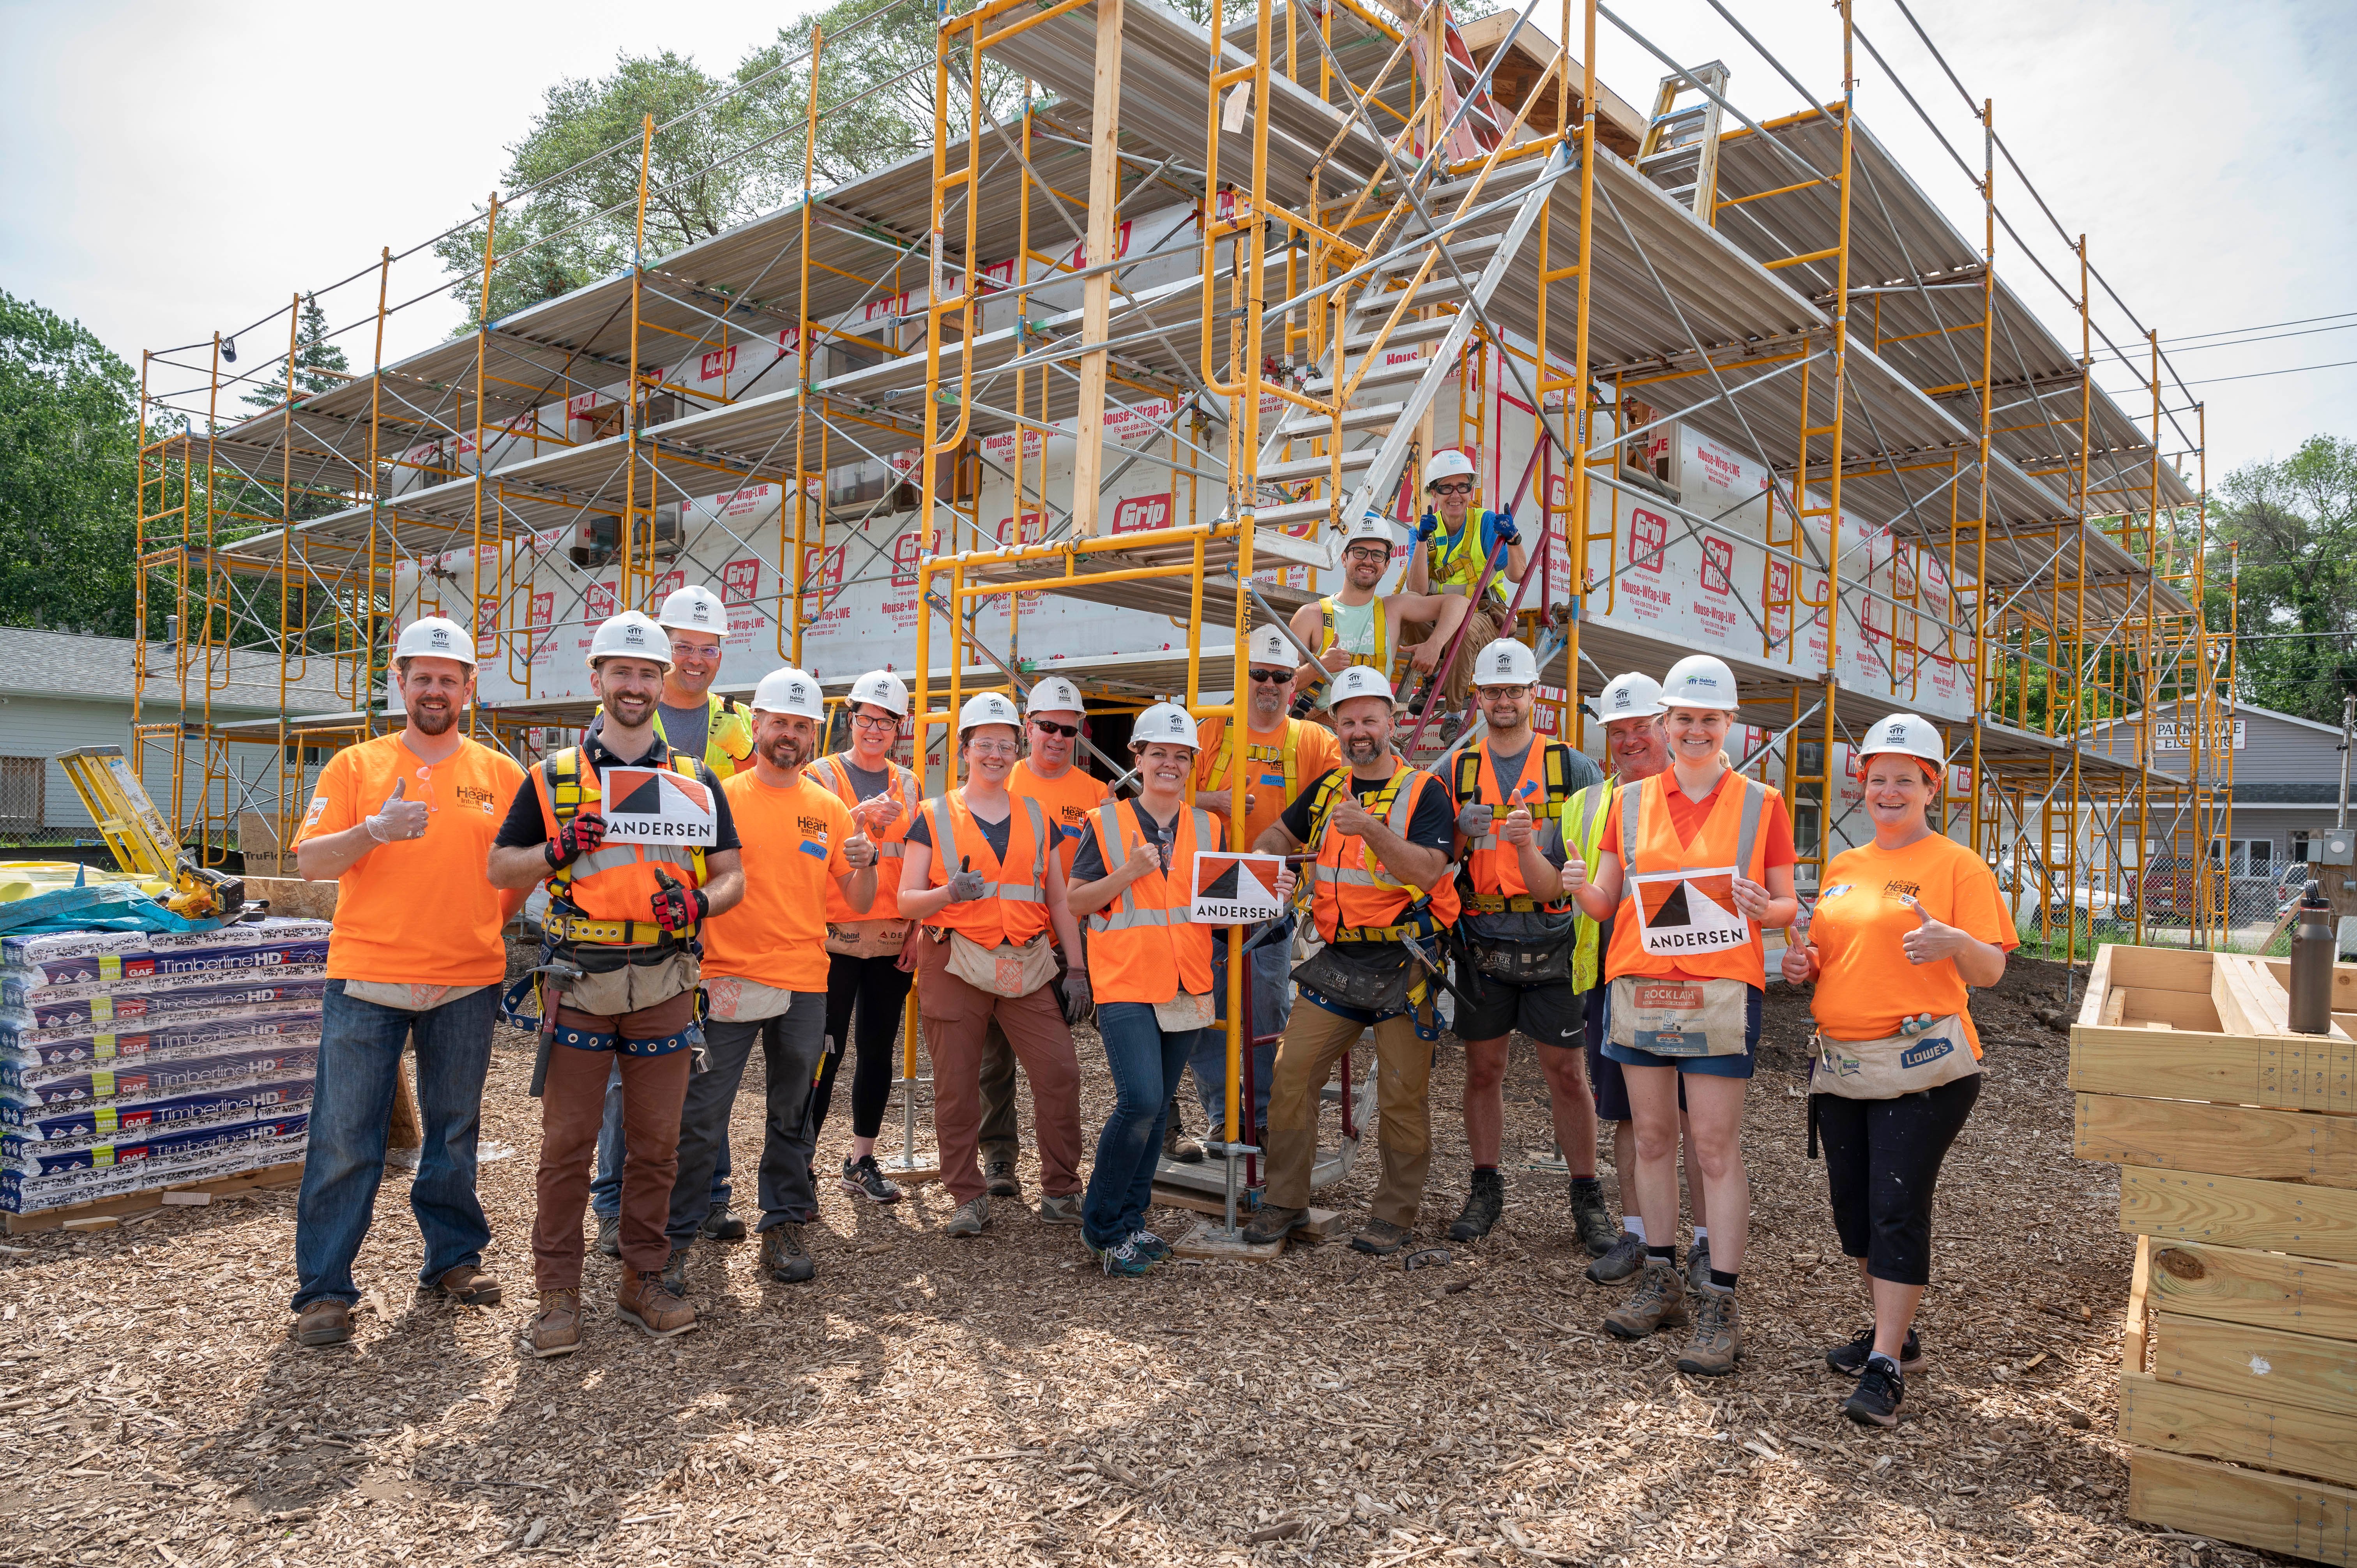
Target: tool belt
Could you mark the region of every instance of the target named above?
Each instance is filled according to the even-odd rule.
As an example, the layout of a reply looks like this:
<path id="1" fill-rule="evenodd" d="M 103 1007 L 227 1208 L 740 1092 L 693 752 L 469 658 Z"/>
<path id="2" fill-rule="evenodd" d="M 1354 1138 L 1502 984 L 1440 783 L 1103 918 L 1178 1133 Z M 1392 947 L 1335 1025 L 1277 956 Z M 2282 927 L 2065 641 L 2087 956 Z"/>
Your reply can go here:
<path id="1" fill-rule="evenodd" d="M 1406 1010 L 1416 981 L 1415 956 L 1396 939 L 1369 938 L 1344 942 L 1338 931 L 1338 941 L 1324 947 L 1292 972 L 1299 987 L 1340 1005 L 1385 1016 Z"/>
<path id="2" fill-rule="evenodd" d="M 1480 976 L 1519 985 L 1536 985 L 1570 982 L 1575 942 L 1568 938 L 1552 942 L 1530 943 L 1509 941 L 1491 942 L 1468 937 L 1463 952 L 1471 959 L 1471 965 Z"/>
<path id="3" fill-rule="evenodd" d="M 597 920 L 576 917 L 562 917 L 544 921 L 544 929 L 551 939 L 563 943 L 608 947 L 628 947 L 682 944 L 676 935 L 650 921 L 624 920 Z"/>
<path id="4" fill-rule="evenodd" d="M 1525 895 L 1509 896 L 1460 893 L 1460 903 L 1463 912 L 1482 914 L 1512 913 L 1558 914 L 1566 912 L 1566 905 L 1551 905 Z"/>
<path id="5" fill-rule="evenodd" d="M 1933 1089 L 1985 1070 L 1980 1060 L 1973 1055 L 1961 1015 L 1950 1015 L 1915 1031 L 1867 1041 L 1835 1040 L 1820 1035 L 1812 1037 L 1813 1059 L 1808 1086 L 1810 1092 L 1859 1100 L 1887 1100 Z"/>

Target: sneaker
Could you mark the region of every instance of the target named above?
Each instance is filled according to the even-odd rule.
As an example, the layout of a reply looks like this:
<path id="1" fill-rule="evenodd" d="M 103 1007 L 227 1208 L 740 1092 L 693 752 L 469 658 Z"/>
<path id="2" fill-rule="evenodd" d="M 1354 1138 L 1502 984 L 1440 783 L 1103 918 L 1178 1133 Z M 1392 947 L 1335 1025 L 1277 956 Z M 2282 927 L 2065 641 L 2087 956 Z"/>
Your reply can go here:
<path id="1" fill-rule="evenodd" d="M 501 1287 L 496 1278 L 478 1266 L 462 1264 L 447 1271 L 436 1283 L 434 1289 L 443 1296 L 460 1305 L 496 1305 L 501 1299 Z"/>
<path id="2" fill-rule="evenodd" d="M 1504 1193 L 1502 1176 L 1498 1170 L 1478 1170 L 1473 1171 L 1469 1196 L 1459 1215 L 1448 1230 L 1448 1238 L 1450 1241 L 1463 1242 L 1481 1239 L 1487 1235 L 1501 1214 Z"/>
<path id="3" fill-rule="evenodd" d="M 1141 1229 L 1131 1237 L 1131 1242 L 1144 1254 L 1157 1263 L 1168 1258 L 1172 1252 L 1171 1244 L 1150 1230 Z"/>
<path id="4" fill-rule="evenodd" d="M 952 1238 L 974 1238 L 981 1235 L 989 1219 L 989 1196 L 985 1194 L 971 1200 L 957 1208 L 945 1225 L 944 1233 Z"/>
<path id="5" fill-rule="evenodd" d="M 578 1291 L 558 1290 L 540 1293 L 538 1311 L 528 1323 L 520 1347 L 525 1354 L 537 1359 L 549 1359 L 572 1353 L 580 1348 L 581 1335 Z"/>
<path id="6" fill-rule="evenodd" d="M 1857 1423 L 1889 1428 L 1898 1425 L 1898 1412 L 1904 1395 L 1904 1377 L 1887 1358 L 1870 1359 L 1860 1375 L 1857 1386 L 1843 1405 L 1844 1412 Z"/>
<path id="7" fill-rule="evenodd" d="M 1438 725 L 1438 744 L 1445 748 L 1462 732 L 1466 722 L 1464 714 L 1460 712 L 1453 711 L 1443 715 Z"/>
<path id="8" fill-rule="evenodd" d="M 1686 1282 L 1690 1292 L 1700 1294 L 1710 1286 L 1710 1258 L 1707 1237 L 1692 1247 L 1684 1270 Z"/>
<path id="9" fill-rule="evenodd" d="M 790 1283 L 806 1283 L 815 1276 L 815 1264 L 802 1240 L 802 1225 L 794 1222 L 782 1222 L 761 1231 L 761 1267 L 775 1282 Z"/>
<path id="10" fill-rule="evenodd" d="M 618 1315 L 640 1326 L 652 1337 L 669 1337 L 693 1330 L 698 1326 L 696 1312 L 665 1286 L 662 1271 L 636 1272 L 624 1268 L 615 1295 Z"/>
<path id="11" fill-rule="evenodd" d="M 1633 1296 L 1604 1319 L 1604 1327 L 1616 1337 L 1631 1340 L 1646 1337 L 1662 1328 L 1684 1326 L 1688 1321 L 1683 1280 L 1672 1262 L 1650 1257 L 1645 1260 L 1642 1279 Z"/>
<path id="12" fill-rule="evenodd" d="M 1590 1282 L 1601 1284 L 1617 1284 L 1632 1278 L 1642 1269 L 1647 1257 L 1646 1245 L 1634 1232 L 1622 1230 L 1608 1251 L 1589 1264 L 1584 1273 Z"/>
<path id="13" fill-rule="evenodd" d="M 1132 1237 L 1097 1252 L 1103 1273 L 1109 1276 L 1139 1277 L 1151 1271 L 1158 1261 L 1145 1255 L 1137 1247 Z"/>
<path id="14" fill-rule="evenodd" d="M 1291 1230 L 1307 1219 L 1308 1211 L 1305 1208 L 1264 1206 L 1246 1224 L 1242 1232 L 1243 1242 L 1256 1246 L 1283 1240 Z"/>
<path id="15" fill-rule="evenodd" d="M 1874 1330 L 1870 1326 L 1846 1344 L 1825 1351 L 1824 1360 L 1829 1369 L 1845 1376 L 1857 1377 L 1863 1372 L 1873 1351 Z M 1899 1363 L 1903 1373 L 1912 1374 L 1921 1370 L 1927 1365 L 1915 1331 L 1911 1326 L 1904 1339 Z"/>
<path id="16" fill-rule="evenodd" d="M 1064 1195 L 1044 1195 L 1038 1205 L 1037 1217 L 1043 1223 L 1063 1226 L 1079 1226 L 1082 1222 L 1082 1197 L 1080 1194 Z"/>
<path id="17" fill-rule="evenodd" d="M 340 1301 L 322 1299 L 308 1303 L 296 1316 L 289 1330 L 290 1337 L 298 1344 L 309 1348 L 321 1348 L 348 1342 L 351 1337 L 351 1305 Z"/>
<path id="18" fill-rule="evenodd" d="M 1163 1156 L 1177 1163 L 1189 1164 L 1200 1163 L 1205 1157 L 1205 1151 L 1199 1142 L 1186 1133 L 1179 1122 L 1174 1108 L 1167 1122 L 1161 1148 Z"/>
<path id="19" fill-rule="evenodd" d="M 736 1216 L 724 1206 L 711 1210 L 702 1223 L 700 1230 L 703 1236 L 716 1240 L 733 1241 L 744 1239 L 748 1232 L 748 1228 L 743 1219 Z"/>
<path id="20" fill-rule="evenodd" d="M 872 1154 L 855 1161 L 846 1157 L 844 1164 L 841 1184 L 845 1190 L 879 1205 L 894 1204 L 902 1200 L 903 1193 L 899 1187 L 884 1176 Z"/>
<path id="21" fill-rule="evenodd" d="M 1614 1223 L 1603 1200 L 1600 1188 L 1589 1187 L 1584 1191 L 1576 1180 L 1570 1189 L 1570 1203 L 1576 1233 L 1581 1246 L 1594 1258 L 1603 1258 L 1613 1251 L 1620 1236 L 1628 1234 Z"/>
<path id="22" fill-rule="evenodd" d="M 1350 1245 L 1354 1250 L 1380 1256 L 1395 1254 L 1411 1237 L 1406 1229 L 1380 1219 L 1370 1219 L 1351 1241 Z"/>
<path id="23" fill-rule="evenodd" d="M 1734 1291 L 1706 1288 L 1695 1293 L 1695 1326 L 1685 1350 L 1676 1359 L 1679 1370 L 1700 1376 L 1724 1376 L 1735 1371 L 1742 1350 L 1738 1302 Z"/>
<path id="24" fill-rule="evenodd" d="M 987 1195 L 994 1197 L 1018 1197 L 1022 1190 L 1013 1161 L 987 1161 L 984 1169 Z"/>
<path id="25" fill-rule="evenodd" d="M 670 1251 L 665 1266 L 660 1275 L 664 1289 L 671 1294 L 683 1299 L 689 1294 L 686 1276 L 686 1264 L 690 1248 L 684 1245 L 675 1245 Z"/>
<path id="26" fill-rule="evenodd" d="M 619 1240 L 620 1217 L 618 1214 L 597 1216 L 597 1251 L 603 1256 L 611 1260 L 619 1260 L 620 1256 Z"/>

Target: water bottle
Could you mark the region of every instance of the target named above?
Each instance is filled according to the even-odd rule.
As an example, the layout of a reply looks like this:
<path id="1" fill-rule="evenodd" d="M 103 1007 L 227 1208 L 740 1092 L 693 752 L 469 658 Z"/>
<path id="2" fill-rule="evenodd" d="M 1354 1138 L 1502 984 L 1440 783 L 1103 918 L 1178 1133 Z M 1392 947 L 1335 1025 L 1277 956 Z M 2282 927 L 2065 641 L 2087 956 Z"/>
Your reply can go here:
<path id="1" fill-rule="evenodd" d="M 2288 1025 L 2294 1032 L 2320 1036 L 2330 1034 L 2337 943 L 2333 908 L 2322 897 L 2320 882 L 2309 881 L 2298 910 L 2298 920 L 2291 940 L 2288 994 Z"/>

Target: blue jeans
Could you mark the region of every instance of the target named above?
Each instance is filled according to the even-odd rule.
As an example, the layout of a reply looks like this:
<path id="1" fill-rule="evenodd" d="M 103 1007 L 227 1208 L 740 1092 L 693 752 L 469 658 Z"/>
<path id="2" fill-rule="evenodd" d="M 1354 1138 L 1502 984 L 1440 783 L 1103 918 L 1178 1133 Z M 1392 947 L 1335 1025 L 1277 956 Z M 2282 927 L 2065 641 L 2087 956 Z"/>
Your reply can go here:
<path id="1" fill-rule="evenodd" d="M 601 1220 L 619 1217 L 620 1210 L 621 1175 L 625 1148 L 622 1126 L 622 1095 L 619 1067 L 609 1070 L 597 1143 L 596 1174 L 590 1189 L 592 1212 Z M 727 1209 L 732 1198 L 732 1159 L 724 1133 L 711 1182 L 709 1212 Z"/>
<path id="2" fill-rule="evenodd" d="M 1118 1245 L 1143 1227 L 1170 1101 L 1189 1055 L 1211 1030 L 1196 1029 L 1165 1034 L 1151 1003 L 1099 1002 L 1095 1019 L 1116 1090 L 1116 1103 L 1101 1135 L 1082 1205 L 1082 1236 L 1090 1246 L 1101 1249 Z"/>
<path id="3" fill-rule="evenodd" d="M 1277 1041 L 1289 1019 L 1294 999 L 1290 975 L 1292 945 L 1289 921 L 1281 933 L 1273 934 L 1261 945 L 1248 949 L 1253 1034 L 1272 1037 L 1252 1049 L 1254 1096 L 1249 1130 L 1239 1126 L 1246 1141 L 1257 1143 L 1265 1121 Z M 1194 1076 L 1199 1100 L 1215 1138 L 1224 1133 L 1226 1094 L 1226 1040 L 1224 1029 L 1205 1029 L 1187 1063 Z M 1225 1022 L 1227 993 L 1224 935 L 1215 935 L 1213 971 L 1215 1017 Z"/>
<path id="4" fill-rule="evenodd" d="M 500 988 L 490 985 L 421 1013 L 400 1010 L 347 997 L 341 979 L 326 983 L 323 1029 L 297 1210 L 296 1311 L 317 1300 L 359 1301 L 350 1269 L 370 1226 L 386 1158 L 388 1132 L 403 1047 L 414 1037 L 417 1059 L 415 1084 L 424 1143 L 409 1200 L 425 1244 L 419 1283 L 430 1286 L 454 1267 L 479 1264 L 491 1233 L 477 1193 L 477 1151 L 481 1101 Z"/>

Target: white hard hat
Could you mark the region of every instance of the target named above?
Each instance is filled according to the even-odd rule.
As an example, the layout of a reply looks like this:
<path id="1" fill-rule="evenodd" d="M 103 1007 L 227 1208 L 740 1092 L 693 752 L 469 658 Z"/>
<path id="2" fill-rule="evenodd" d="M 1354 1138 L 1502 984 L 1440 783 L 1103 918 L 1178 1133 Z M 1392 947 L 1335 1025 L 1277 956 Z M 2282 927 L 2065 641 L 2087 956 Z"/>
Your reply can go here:
<path id="1" fill-rule="evenodd" d="M 1277 664 L 1291 668 L 1301 662 L 1300 655 L 1284 630 L 1274 625 L 1265 625 L 1253 631 L 1249 646 L 1249 661 L 1255 664 Z"/>
<path id="2" fill-rule="evenodd" d="M 754 712 L 797 715 L 823 723 L 825 717 L 823 698 L 816 680 L 801 670 L 786 667 L 770 671 L 759 682 L 750 705 Z"/>
<path id="3" fill-rule="evenodd" d="M 1081 693 L 1073 682 L 1061 677 L 1049 676 L 1041 680 L 1033 686 L 1028 698 L 1027 710 L 1031 714 L 1060 711 L 1081 712 L 1084 705 Z"/>
<path id="4" fill-rule="evenodd" d="M 394 651 L 395 659 L 425 656 L 454 659 L 472 667 L 478 663 L 474 639 L 454 620 L 441 616 L 428 616 L 411 623 L 401 629 Z"/>
<path id="5" fill-rule="evenodd" d="M 896 715 L 906 717 L 909 706 L 909 693 L 905 682 L 889 671 L 878 670 L 863 674 L 851 686 L 847 700 L 854 704 L 866 703 L 880 706 Z"/>
<path id="6" fill-rule="evenodd" d="M 637 610 L 626 610 L 606 619 L 594 633 L 588 655 L 588 665 L 594 670 L 602 658 L 623 656 L 650 660 L 668 669 L 672 663 L 668 639 L 656 621 Z"/>
<path id="7" fill-rule="evenodd" d="M 657 616 L 657 623 L 664 628 L 704 632 L 725 637 L 727 631 L 726 609 L 719 596 L 707 588 L 700 585 L 682 586 L 666 596 Z"/>
<path id="8" fill-rule="evenodd" d="M 1941 734 L 1930 721 L 1911 714 L 1900 714 L 1874 723 L 1857 750 L 1861 768 L 1867 758 L 1881 753 L 1898 753 L 1921 759 L 1937 768 L 1944 765 L 1946 751 Z"/>
<path id="9" fill-rule="evenodd" d="M 1347 527 L 1342 543 L 1343 550 L 1360 542 L 1373 542 L 1383 543 L 1387 549 L 1396 547 L 1396 538 L 1392 521 L 1381 514 L 1369 510 L 1351 521 Z"/>
<path id="10" fill-rule="evenodd" d="M 1600 721 L 1607 724 L 1620 719 L 1658 716 L 1663 711 L 1661 685 L 1651 677 L 1635 671 L 1614 677 L 1603 689 L 1597 701 L 1596 711 Z"/>
<path id="11" fill-rule="evenodd" d="M 961 708 L 958 728 L 961 735 L 971 728 L 985 725 L 1002 724 L 1020 729 L 1021 720 L 1013 702 L 1003 693 L 990 692 L 978 694 L 967 700 Z"/>
<path id="12" fill-rule="evenodd" d="M 1168 702 L 1157 703 L 1143 711 L 1135 721 L 1131 739 L 1133 749 L 1148 743 L 1172 743 L 1200 750 L 1197 723 L 1182 705 Z"/>
<path id="13" fill-rule="evenodd" d="M 1341 703 L 1357 698 L 1380 697 L 1388 703 L 1395 700 L 1393 685 L 1381 671 L 1372 666 L 1354 665 L 1344 669 L 1335 676 L 1329 688 L 1327 704 L 1329 709 L 1339 707 Z"/>
<path id="14" fill-rule="evenodd" d="M 1476 657 L 1472 682 L 1476 687 L 1535 684 L 1539 676 L 1534 653 L 1524 643 L 1510 639 L 1500 639 L 1485 646 Z"/>
<path id="15" fill-rule="evenodd" d="M 1734 709 L 1738 706 L 1735 678 L 1727 664 L 1714 656 L 1694 653 L 1673 664 L 1660 688 L 1660 700 L 1664 709 L 1681 707 Z"/>
<path id="16" fill-rule="evenodd" d="M 1475 465 L 1463 451 L 1456 448 L 1444 448 L 1435 452 L 1424 466 L 1423 482 L 1426 489 L 1444 478 L 1474 478 Z"/>

